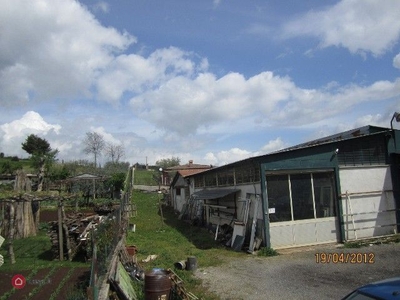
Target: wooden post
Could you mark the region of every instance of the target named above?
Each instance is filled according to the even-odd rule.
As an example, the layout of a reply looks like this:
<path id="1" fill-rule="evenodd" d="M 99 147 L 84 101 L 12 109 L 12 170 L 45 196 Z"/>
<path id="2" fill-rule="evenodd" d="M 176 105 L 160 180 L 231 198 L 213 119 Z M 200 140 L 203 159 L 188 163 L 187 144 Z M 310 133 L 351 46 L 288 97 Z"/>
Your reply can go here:
<path id="1" fill-rule="evenodd" d="M 63 221 L 63 229 L 65 234 L 67 250 L 68 251 L 67 253 L 69 261 L 72 261 L 72 254 L 70 242 L 68 230 L 68 228 L 65 222 Z M 63 219 L 64 220 L 66 219 L 65 211 L 64 209 L 63 202 L 61 202 L 62 217 Z"/>
<path id="2" fill-rule="evenodd" d="M 96 198 L 96 182 L 94 178 L 93 180 L 93 200 L 97 199 Z"/>
<path id="3" fill-rule="evenodd" d="M 10 211 L 9 215 L 10 217 L 9 224 L 9 228 L 8 247 L 8 251 L 10 258 L 11 264 L 15 264 L 15 255 L 13 249 L 14 229 L 15 210 L 14 207 L 14 201 L 11 201 L 10 204 Z"/>
<path id="4" fill-rule="evenodd" d="M 161 190 L 159 190 L 158 193 L 158 199 L 160 212 L 161 218 L 161 225 L 163 228 L 164 222 L 164 220 L 162 207 L 160 195 L 161 194 Z"/>
<path id="5" fill-rule="evenodd" d="M 59 257 L 60 261 L 63 261 L 64 257 L 63 248 L 63 233 L 62 222 L 63 224 L 62 215 L 62 207 L 61 200 L 59 200 L 58 209 L 58 234 L 59 252 Z"/>

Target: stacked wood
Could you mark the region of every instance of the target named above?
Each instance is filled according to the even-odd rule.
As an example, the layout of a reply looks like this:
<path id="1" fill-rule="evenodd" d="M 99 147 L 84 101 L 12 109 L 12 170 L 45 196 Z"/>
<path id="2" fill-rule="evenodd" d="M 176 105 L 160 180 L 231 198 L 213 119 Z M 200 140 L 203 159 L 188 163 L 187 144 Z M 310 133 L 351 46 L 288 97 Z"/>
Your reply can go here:
<path id="1" fill-rule="evenodd" d="M 97 214 L 102 215 L 107 215 L 115 210 L 115 209 L 112 203 L 107 203 L 109 204 L 98 205 L 96 204 L 93 209 Z"/>
<path id="2" fill-rule="evenodd" d="M 50 226 L 48 234 L 52 243 L 53 259 L 63 260 L 65 259 L 72 260 L 75 255 L 80 251 L 84 251 L 88 241 L 89 241 L 89 237 L 90 231 L 100 223 L 101 218 L 98 214 L 88 215 L 81 213 L 71 213 L 66 215 L 62 212 L 62 223 L 61 230 L 62 232 L 63 254 L 60 258 L 59 233 L 59 221 L 53 221 L 49 222 Z"/>

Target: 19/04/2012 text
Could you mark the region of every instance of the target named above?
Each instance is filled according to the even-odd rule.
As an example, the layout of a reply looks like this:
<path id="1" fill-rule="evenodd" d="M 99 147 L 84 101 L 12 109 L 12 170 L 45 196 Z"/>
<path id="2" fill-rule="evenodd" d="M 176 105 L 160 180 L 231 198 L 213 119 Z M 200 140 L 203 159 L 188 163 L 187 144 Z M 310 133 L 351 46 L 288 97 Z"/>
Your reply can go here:
<path id="1" fill-rule="evenodd" d="M 337 252 L 316 252 L 315 255 L 316 263 L 330 263 L 337 264 L 341 263 L 360 264 L 371 264 L 375 263 L 375 253 L 371 252 L 366 253 L 358 252 L 351 253 Z"/>

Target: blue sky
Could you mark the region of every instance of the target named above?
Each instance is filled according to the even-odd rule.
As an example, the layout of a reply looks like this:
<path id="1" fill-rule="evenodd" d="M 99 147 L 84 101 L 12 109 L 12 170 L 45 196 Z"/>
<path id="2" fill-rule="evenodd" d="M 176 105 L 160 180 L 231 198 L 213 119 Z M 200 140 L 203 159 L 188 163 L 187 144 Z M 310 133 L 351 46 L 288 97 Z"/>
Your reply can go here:
<path id="1" fill-rule="evenodd" d="M 27 156 L 19 147 L 29 133 L 34 133 L 46 138 L 54 148 L 60 149 L 59 158 L 65 160 L 92 159 L 83 153 L 83 140 L 87 131 L 95 131 L 103 135 L 107 143 L 124 145 L 126 161 L 152 164 L 159 159 L 178 155 L 183 163 L 191 159 L 198 163 L 221 165 L 252 156 L 263 154 L 310 140 L 364 125 L 389 127 L 393 112 L 400 109 L 400 17 L 400 0 L 291 1 L 186 0 L 131 0 L 109 1 L 85 0 L 0 0 L 0 151 L 8 155 Z"/>

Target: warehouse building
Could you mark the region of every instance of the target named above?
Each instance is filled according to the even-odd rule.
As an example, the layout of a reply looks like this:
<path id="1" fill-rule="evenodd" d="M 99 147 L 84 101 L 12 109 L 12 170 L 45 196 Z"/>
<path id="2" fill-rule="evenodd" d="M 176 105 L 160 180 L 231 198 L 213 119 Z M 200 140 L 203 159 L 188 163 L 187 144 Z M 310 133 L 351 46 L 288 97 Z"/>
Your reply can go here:
<path id="1" fill-rule="evenodd" d="M 205 225 L 212 225 L 217 229 L 226 224 L 233 228 L 232 246 L 236 237 L 252 249 L 258 239 L 266 246 L 278 248 L 347 241 L 393 234 L 398 232 L 400 216 L 399 174 L 400 158 L 400 134 L 398 130 L 371 126 L 366 126 L 292 147 L 273 153 L 247 159 L 185 177 L 189 185 L 189 194 L 180 212 L 187 217 Z"/>

